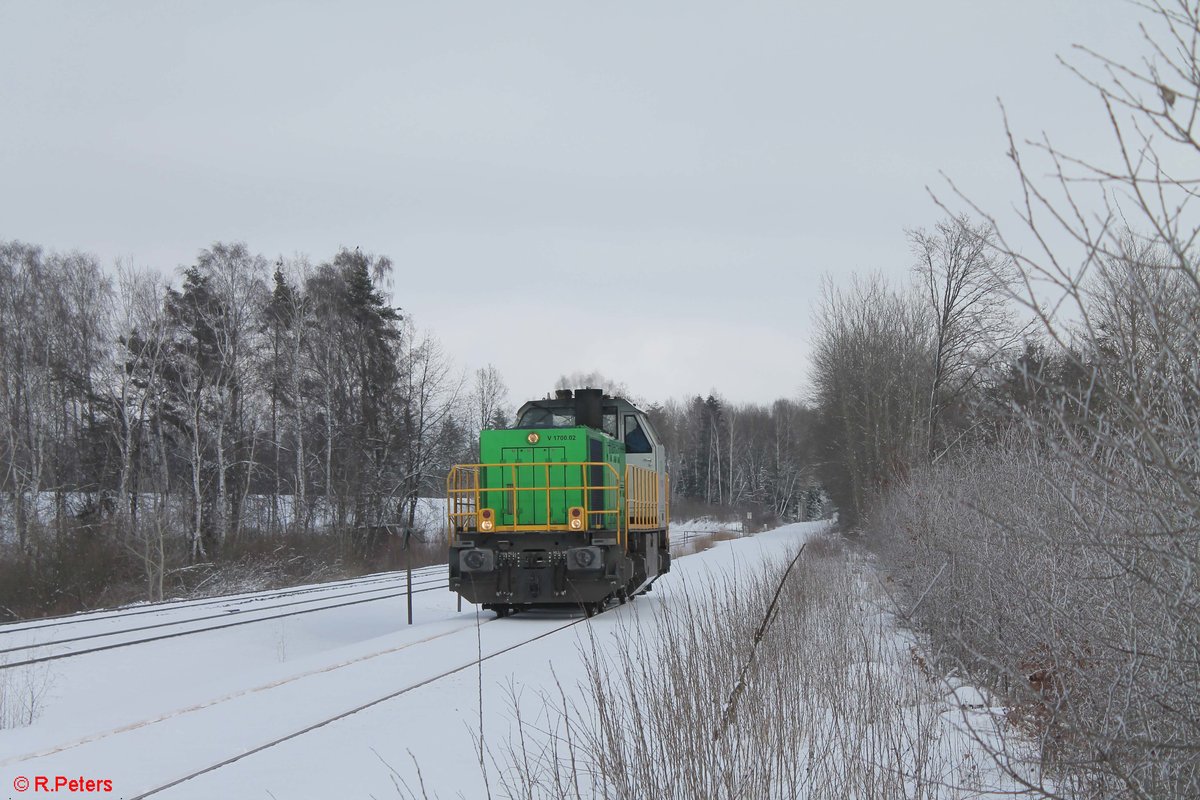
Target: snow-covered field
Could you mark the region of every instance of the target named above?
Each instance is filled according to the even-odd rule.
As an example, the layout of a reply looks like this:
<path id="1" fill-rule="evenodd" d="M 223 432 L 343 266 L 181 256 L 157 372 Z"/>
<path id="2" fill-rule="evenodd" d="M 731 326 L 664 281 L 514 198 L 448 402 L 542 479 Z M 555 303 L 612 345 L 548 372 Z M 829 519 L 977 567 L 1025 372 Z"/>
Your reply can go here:
<path id="1" fill-rule="evenodd" d="M 294 518 L 295 512 L 292 495 L 282 495 L 274 498 L 274 510 L 270 495 L 246 495 L 242 511 L 243 520 L 248 528 L 268 529 L 272 518 L 289 524 Z M 446 533 L 446 499 L 420 497 L 418 501 L 413 526 L 425 538 L 444 538 Z M 62 512 L 68 517 L 76 517 L 99 500 L 95 494 L 69 492 L 64 495 Z M 58 497 L 52 492 L 39 492 L 34 499 L 33 512 L 38 520 L 45 522 L 56 518 Z M 0 493 L 0 542 L 12 540 L 15 534 L 12 502 L 8 496 Z M 184 495 L 171 498 L 169 506 L 172 516 L 187 523 L 190 513 L 189 502 Z M 327 524 L 332 516 L 323 506 L 322 498 L 313 498 L 310 525 L 317 527 Z M 155 497 L 149 494 L 142 494 L 139 501 L 143 509 L 154 508 Z"/>
<path id="2" fill-rule="evenodd" d="M 396 774 L 415 789 L 422 781 L 432 797 L 485 796 L 474 737 L 481 720 L 488 737 L 503 737 L 513 729 L 507 687 L 571 688 L 586 677 L 580 645 L 590 640 L 609 641 L 637 615 L 648 615 L 686 587 L 717 586 L 727 570 L 752 571 L 781 557 L 823 527 L 823 523 L 806 523 L 721 543 L 709 550 L 680 558 L 652 593 L 586 621 L 580 614 L 534 611 L 503 620 L 458 604 L 445 587 L 444 566 L 417 572 L 413 625 L 407 626 L 403 576 L 372 576 L 338 583 L 215 600 L 181 602 L 0 627 L 0 658 L 10 665 L 47 655 L 80 654 L 1 670 L 7 711 L 19 717 L 32 706 L 33 723 L 0 731 L 0 786 L 58 776 L 112 781 L 112 792 L 57 793 L 63 797 L 268 798 L 397 797 Z M 111 646 L 152 636 L 160 639 L 121 647 Z"/>

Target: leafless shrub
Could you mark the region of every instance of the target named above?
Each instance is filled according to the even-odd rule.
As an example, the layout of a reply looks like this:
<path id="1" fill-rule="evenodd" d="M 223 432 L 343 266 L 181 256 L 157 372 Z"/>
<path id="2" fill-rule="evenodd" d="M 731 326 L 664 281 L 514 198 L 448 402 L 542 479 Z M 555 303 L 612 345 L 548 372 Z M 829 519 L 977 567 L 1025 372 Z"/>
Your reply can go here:
<path id="1" fill-rule="evenodd" d="M 994 448 L 967 454 L 918 474 L 909 486 L 895 491 L 872 523 L 890 540 L 891 558 L 911 602 L 922 597 L 914 618 L 934 638 L 941 671 L 961 666 L 1007 701 L 1010 721 L 1039 740 L 1048 775 L 1034 787 L 1048 796 L 1194 796 L 1199 778 L 1195 710 L 1200 704 L 1196 656 L 1200 646 L 1194 578 L 1176 547 L 1195 536 L 1196 520 L 1178 517 L 1178 506 L 1147 507 L 1148 483 L 1136 495 L 1116 492 L 1113 477 L 1100 473 L 1080 455 L 1025 432 L 1012 434 Z M 995 754 L 1006 770 L 1031 774 L 1021 755 L 1001 750 Z M 1111 452 L 1103 457 L 1118 470 L 1128 470 Z"/>
<path id="2" fill-rule="evenodd" d="M 1009 130 L 1010 155 L 1020 181 L 1019 224 L 1009 226 L 989 215 L 998 251 L 1018 266 L 1023 287 L 1017 298 L 1033 313 L 1052 352 L 1066 363 L 1069 381 L 1028 374 L 1035 401 L 1018 409 L 1025 432 L 916 476 L 875 516 L 878 529 L 895 532 L 896 560 L 912 593 L 929 593 L 916 615 L 943 646 L 943 653 L 972 668 L 1014 703 L 1014 719 L 1042 737 L 1043 756 L 1060 781 L 1035 787 L 1047 796 L 1200 797 L 1200 525 L 1200 276 L 1197 269 L 1196 158 L 1200 145 L 1195 126 L 1200 110 L 1200 5 L 1192 0 L 1148 0 L 1139 30 L 1146 56 L 1138 63 L 1120 63 L 1080 46 L 1072 70 L 1099 96 L 1113 136 L 1113 156 L 1105 161 L 1083 161 L 1047 139 L 1021 143 Z"/>
<path id="3" fill-rule="evenodd" d="M 533 698 L 515 686 L 509 696 L 514 720 L 507 744 L 493 750 L 503 795 L 516 798 L 793 798 L 926 798 L 970 796 L 989 780 L 987 759 L 971 753 L 939 696 L 939 686 L 924 675 L 858 571 L 862 565 L 835 544 L 825 543 L 818 562 L 803 558 L 783 589 L 778 616 L 763 636 L 732 723 L 716 738 L 728 698 L 782 573 L 782 563 L 763 575 L 726 575 L 715 599 L 696 588 L 676 593 L 652 614 L 636 617 L 610 641 L 590 637 L 582 648 L 589 678 L 585 686 L 557 685 L 555 693 Z"/>
<path id="4" fill-rule="evenodd" d="M 5 658 L 0 658 L 0 730 L 27 726 L 33 724 L 41 712 L 43 700 L 52 687 L 54 681 L 48 665 L 29 665 L 21 667 L 7 667 Z"/>

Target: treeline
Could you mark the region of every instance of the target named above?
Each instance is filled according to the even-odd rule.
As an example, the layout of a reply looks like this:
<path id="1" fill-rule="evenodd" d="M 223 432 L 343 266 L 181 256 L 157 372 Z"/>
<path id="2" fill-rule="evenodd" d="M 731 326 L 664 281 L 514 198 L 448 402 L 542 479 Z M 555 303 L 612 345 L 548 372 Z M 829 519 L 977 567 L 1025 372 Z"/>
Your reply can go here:
<path id="1" fill-rule="evenodd" d="M 593 387 L 630 400 L 647 412 L 667 450 L 674 518 L 678 521 L 693 515 L 709 514 L 724 518 L 750 516 L 757 527 L 778 522 L 820 518 L 832 512 L 832 502 L 820 482 L 815 461 L 818 417 L 803 399 L 780 398 L 769 404 L 728 402 L 715 388 L 706 395 L 660 402 L 645 399 L 627 385 L 599 372 L 575 372 L 560 376 L 555 388 Z"/>
<path id="2" fill-rule="evenodd" d="M 456 369 L 433 335 L 419 332 L 387 295 L 392 266 L 387 258 L 344 249 L 319 264 L 300 258 L 272 263 L 240 243 L 217 243 L 204 250 L 171 287 L 157 272 L 103 267 L 88 253 L 56 253 L 16 241 L 0 243 L 0 574 L 0 603 L 14 613 L 70 609 L 128 598 L 131 584 L 150 600 L 188 589 L 187 577 L 212 575 L 196 566 L 272 554 L 271 563 L 297 564 L 295 578 L 308 578 L 321 564 L 346 564 L 350 570 L 384 566 L 374 557 L 395 545 L 386 532 L 415 527 L 419 497 L 440 496 L 449 464 L 474 461 L 479 430 L 509 424 L 513 409 L 503 377 L 491 365 L 467 375 Z M 752 513 L 759 522 L 817 516 L 828 504 L 812 469 L 813 413 L 799 402 L 781 399 L 770 406 L 726 404 L 716 392 L 704 398 L 647 405 L 670 449 L 673 501 L 682 513 Z M 630 391 L 597 375 L 575 374 L 566 384 L 603 386 L 627 395 Z"/>
<path id="3" fill-rule="evenodd" d="M 912 285 L 889 286 L 876 276 L 826 291 L 815 344 L 814 385 L 823 479 L 848 519 L 884 554 L 903 613 L 929 637 L 945 671 L 967 673 L 1007 711 L 978 736 L 1003 770 L 1041 798 L 1179 798 L 1200 796 L 1200 386 L 1200 274 L 1197 263 L 1193 175 L 1168 173 L 1162 164 L 1192 165 L 1200 144 L 1192 127 L 1200 96 L 1200 66 L 1194 50 L 1168 45 L 1200 36 L 1200 11 L 1184 3 L 1146 6 L 1145 34 L 1155 51 L 1144 66 L 1104 66 L 1089 88 L 1100 93 L 1118 137 L 1116 158 L 1097 167 L 1046 146 L 1011 150 L 1022 191 L 1016 227 L 962 217 L 911 235 L 917 267 Z"/>
<path id="4" fill-rule="evenodd" d="M 914 470 L 988 436 L 1008 413 L 1009 400 L 1022 347 L 1027 347 L 1026 360 L 1044 351 L 1010 300 L 1018 281 L 1014 263 L 997 249 L 996 237 L 987 225 L 962 217 L 941 221 L 931 230 L 910 230 L 914 279 L 894 287 L 878 274 L 855 276 L 842 288 L 827 280 L 816 316 L 811 373 L 821 480 L 838 505 L 844 522 L 856 524 L 895 483 L 907 479 Z"/>
<path id="5" fill-rule="evenodd" d="M 385 258 L 345 249 L 315 266 L 303 259 L 271 264 L 241 244 L 213 244 L 184 270 L 179 288 L 165 286 L 158 274 L 118 268 L 114 277 L 86 253 L 47 253 L 34 245 L 0 242 L 0 468 L 7 561 L 20 562 L 26 584 L 64 589 L 78 582 L 83 562 L 108 559 L 96 569 L 96 581 L 133 560 L 152 598 L 162 596 L 164 574 L 170 567 L 217 558 L 227 547 L 258 537 L 299 539 L 320 531 L 339 557 L 364 552 L 379 524 L 412 524 L 419 495 L 436 493 L 449 463 L 468 453 L 480 427 L 503 417 L 507 390 L 493 367 L 478 370 L 471 382 L 455 370 L 434 336 L 418 332 L 384 294 L 392 264 Z"/>
<path id="6" fill-rule="evenodd" d="M 692 502 L 677 510 L 676 517 L 693 509 L 735 510 L 751 514 L 759 523 L 816 518 L 828 511 L 829 501 L 818 481 L 814 465 L 815 417 L 807 406 L 796 400 L 780 399 L 768 406 L 756 404 L 730 404 L 714 393 L 703 398 L 696 396 L 685 402 L 675 401 L 651 405 L 648 411 L 669 452 L 673 498 Z"/>

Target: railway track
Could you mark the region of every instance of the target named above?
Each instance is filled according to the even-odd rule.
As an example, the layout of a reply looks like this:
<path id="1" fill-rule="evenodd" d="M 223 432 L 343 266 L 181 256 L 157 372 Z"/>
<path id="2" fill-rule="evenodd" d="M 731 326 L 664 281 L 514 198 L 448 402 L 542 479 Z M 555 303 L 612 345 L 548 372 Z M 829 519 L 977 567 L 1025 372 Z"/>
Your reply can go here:
<path id="1" fill-rule="evenodd" d="M 394 690 L 344 711 L 323 718 L 316 722 L 196 770 L 130 797 L 129 800 L 142 800 L 260 753 L 418 689 L 459 673 L 524 646 L 548 637 L 586 621 L 586 617 L 581 616 L 524 640 L 498 649 L 485 655 L 467 661 L 435 675 Z M 477 623 L 481 625 L 497 621 L 493 619 Z M 467 625 L 452 632 L 458 632 L 474 625 Z"/>
<path id="2" fill-rule="evenodd" d="M 136 639 L 5 661 L 2 666 L 6 668 L 26 666 L 230 628 L 406 596 L 407 590 L 403 573 L 385 573 L 328 584 L 264 593 L 216 597 L 192 601 L 180 601 L 143 608 L 86 614 L 43 619 L 31 624 L 11 623 L 0 627 L 0 636 L 56 628 L 84 623 L 101 623 L 109 620 L 238 603 L 270 603 L 275 600 L 300 597 L 294 600 L 249 608 L 236 608 L 216 613 L 14 646 L 0 648 L 0 658 L 16 653 L 30 653 L 49 648 L 131 634 L 191 625 L 221 619 L 227 621 L 216 624 L 142 637 Z M 413 594 L 447 588 L 444 564 L 414 570 Z M 672 535 L 672 546 L 682 546 L 710 532 L 704 531 L 682 531 Z M 354 591 L 329 595 L 329 587 L 345 587 Z M 377 588 L 363 588 L 364 584 L 385 584 Z M 293 609 L 307 604 L 319 604 L 311 608 Z M 309 598 L 302 596 L 315 593 L 321 596 Z M 255 615 L 250 618 L 239 618 L 244 614 Z M 228 619 L 237 614 L 239 619 Z"/>
<path id="3" fill-rule="evenodd" d="M 61 753 L 81 746 L 147 727 L 162 722 L 175 719 L 241 698 L 257 694 L 288 685 L 307 678 L 331 672 L 395 653 L 449 636 L 475 626 L 474 618 L 470 623 L 429 636 L 310 670 L 246 689 L 237 690 L 202 702 L 129 723 L 98 733 L 91 734 L 65 743 L 1 760 L 0 768 L 33 759 Z M 493 618 L 480 621 L 480 625 L 497 621 Z"/>
<path id="4" fill-rule="evenodd" d="M 335 584 L 339 591 L 331 595 L 328 585 L 236 598 L 211 598 L 167 607 L 136 609 L 138 617 L 155 611 L 187 613 L 203 608 L 201 615 L 179 620 L 126 627 L 118 631 L 104 632 L 109 635 L 155 632 L 153 636 L 25 659 L 7 666 L 25 665 L 177 637 L 404 596 L 402 575 L 382 575 Z M 224 742 L 208 749 L 198 768 L 190 769 L 186 761 L 161 770 L 150 789 L 134 789 L 133 798 L 152 797 L 360 713 L 548 637 L 588 620 L 580 615 L 532 635 L 514 631 L 522 640 L 503 644 L 503 636 L 489 652 L 486 641 L 482 656 L 459 652 L 460 662 L 448 659 L 433 667 L 439 672 L 402 684 L 363 684 L 356 696 L 346 696 L 344 711 L 332 702 L 305 720 L 303 713 L 293 714 L 289 722 L 281 719 L 274 729 L 259 732 L 259 743 L 251 739 L 236 746 Z M 44 743 L 41 750 L 0 761 L 1 766 L 47 757 L 104 739 L 124 740 L 118 737 L 145 728 L 151 729 L 129 742 L 154 741 L 158 724 L 183 717 L 192 721 L 186 726 L 204 725 L 208 708 L 221 707 L 215 712 L 223 716 L 245 713 L 238 698 L 262 695 L 262 699 L 246 701 L 253 705 L 277 703 L 272 689 L 286 692 L 278 697 L 286 698 L 309 691 L 307 683 L 296 683 L 312 677 L 316 686 L 329 685 L 317 676 L 351 667 L 438 639 L 460 635 L 476 625 L 488 625 L 494 621 L 490 617 L 440 631 L 416 641 L 408 641 L 331 664 L 327 664 L 249 688 L 244 688 L 208 699 L 193 698 L 201 702 L 82 736 L 69 742 Z M 433 591 L 446 588 L 445 565 L 414 571 L 414 592 Z M 74 643 L 103 641 L 104 636 L 84 630 L 82 635 L 54 642 L 2 649 L 1 654 Z M 677 532 L 672 543 L 684 545 L 708 532 Z M 385 659 L 373 667 L 366 667 L 371 675 L 390 668 L 391 661 Z M 220 603 L 244 606 L 228 612 L 210 613 Z M 65 621 L 75 630 L 84 620 L 68 617 Z M 109 612 L 96 622 L 104 622 L 122 614 Z M 186 630 L 172 630 L 172 626 L 190 624 L 196 626 Z M 230 613 L 249 618 L 229 620 Z M 357 670 L 347 670 L 347 675 L 359 676 Z M 38 628 L 54 627 L 43 622 Z M 378 696 L 369 694 L 373 685 Z M 295 683 L 291 689 L 279 688 Z M 440 573 L 436 581 L 431 573 Z M 345 683 L 339 677 L 334 683 Z M 0 634 L 16 631 L 0 630 Z M 308 596 L 320 592 L 320 597 Z"/>
<path id="5" fill-rule="evenodd" d="M 0 656 L 23 652 L 32 652 L 66 644 L 128 634 L 188 625 L 218 619 L 229 620 L 218 624 L 163 633 L 135 639 L 14 660 L 5 661 L 1 666 L 7 668 L 21 667 L 208 632 L 313 613 L 406 596 L 408 591 L 403 578 L 394 581 L 398 586 L 363 590 L 284 603 L 262 608 L 245 609 L 146 625 L 0 649 Z M 447 577 L 443 576 L 424 576 L 419 583 L 414 575 L 413 594 L 448 588 Z M 314 607 L 263 614 L 269 612 L 318 602 L 323 604 Z M 253 614 L 250 618 L 229 619 L 231 614 Z"/>
<path id="6" fill-rule="evenodd" d="M 397 571 L 375 574 L 326 583 L 261 592 L 250 592 L 188 600 L 173 600 L 139 606 L 132 606 L 43 617 L 33 620 L 20 620 L 0 623 L 0 637 L 19 633 L 73 625 L 94 623 L 114 619 L 125 619 L 135 616 L 168 613 L 174 611 L 240 602 L 260 603 L 283 598 L 323 592 L 342 586 L 362 587 L 367 584 L 390 583 L 403 580 L 404 572 Z M 679 531 L 671 534 L 672 547 L 684 545 L 701 536 L 708 535 L 711 531 Z M 445 563 L 413 569 L 413 578 L 443 572 L 447 569 Z M 0 649 L 0 653 L 11 651 Z"/>
<path id="7" fill-rule="evenodd" d="M 132 606 L 44 617 L 33 620 L 22 620 L 0 623 L 0 636 L 69 625 L 93 623 L 113 619 L 169 612 L 207 606 L 240 602 L 261 602 L 286 597 L 322 592 L 341 587 L 392 582 L 404 579 L 403 571 L 370 574 L 369 575 L 325 583 L 260 592 L 248 592 L 194 599 L 166 601 L 139 606 Z M 447 570 L 445 563 L 413 569 L 414 577 Z"/>
<path id="8" fill-rule="evenodd" d="M 670 536 L 670 545 L 672 549 L 681 548 L 701 537 L 712 535 L 712 531 L 681 531 L 679 532 L 672 532 Z"/>

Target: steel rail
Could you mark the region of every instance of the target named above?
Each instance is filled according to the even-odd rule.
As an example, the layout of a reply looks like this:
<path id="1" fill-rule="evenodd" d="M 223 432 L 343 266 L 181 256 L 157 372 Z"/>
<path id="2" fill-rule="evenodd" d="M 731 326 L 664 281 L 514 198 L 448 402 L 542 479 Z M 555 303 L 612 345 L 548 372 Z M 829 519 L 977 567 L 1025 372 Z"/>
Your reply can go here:
<path id="1" fill-rule="evenodd" d="M 0 623 L 0 636 L 27 631 L 154 613 L 159 613 L 230 602 L 266 600 L 324 591 L 341 587 L 365 585 L 371 583 L 381 583 L 404 578 L 404 569 L 380 573 L 376 573 L 324 583 L 282 588 L 260 592 L 244 592 L 191 599 L 180 599 L 161 601 L 144 605 L 134 605 L 11 621 Z M 413 569 L 414 575 L 428 571 L 448 569 L 446 564 L 437 564 Z"/>
<path id="2" fill-rule="evenodd" d="M 358 713 L 455 674 L 586 621 L 588 617 L 583 617 L 512 645 L 506 647 L 436 675 L 387 694 L 351 709 L 270 741 L 132 797 L 128 800 L 142 800 L 196 778 L 212 772 Z"/>
<path id="3" fill-rule="evenodd" d="M 385 595 L 360 599 L 324 606 L 251 619 L 236 620 L 225 624 L 143 638 L 126 642 L 121 642 L 90 648 L 0 664 L 1 670 L 107 651 L 124 647 L 160 641 L 207 632 L 323 611 L 405 596 L 409 593 L 405 590 Z M 412 594 L 448 588 L 448 582 L 414 590 Z M 53 646 L 54 642 L 38 646 L 45 647 Z"/>
<path id="4" fill-rule="evenodd" d="M 22 645 L 0 649 L 0 655 L 16 652 L 128 634 L 219 619 L 227 619 L 236 615 L 253 614 L 314 603 L 359 596 L 366 594 L 389 591 L 396 587 L 388 586 L 359 589 L 355 591 L 325 595 L 258 607 L 232 609 L 213 614 L 166 621 L 59 639 Z M 446 580 L 444 576 L 427 575 L 419 583 L 414 580 L 413 587 L 424 586 Z M 407 594 L 407 585 L 399 578 L 400 584 Z"/>

